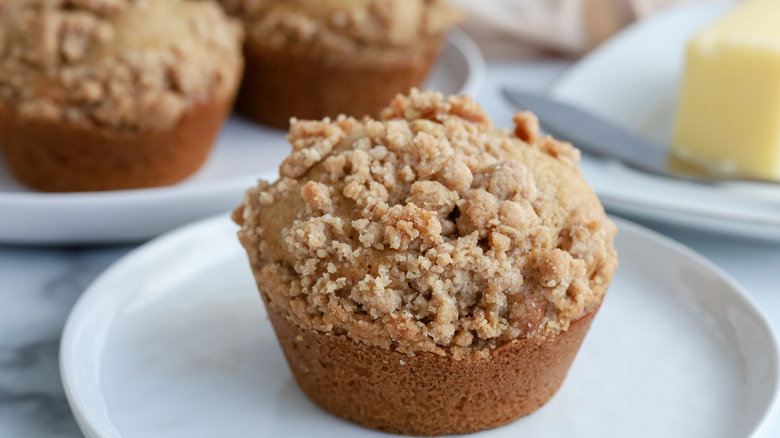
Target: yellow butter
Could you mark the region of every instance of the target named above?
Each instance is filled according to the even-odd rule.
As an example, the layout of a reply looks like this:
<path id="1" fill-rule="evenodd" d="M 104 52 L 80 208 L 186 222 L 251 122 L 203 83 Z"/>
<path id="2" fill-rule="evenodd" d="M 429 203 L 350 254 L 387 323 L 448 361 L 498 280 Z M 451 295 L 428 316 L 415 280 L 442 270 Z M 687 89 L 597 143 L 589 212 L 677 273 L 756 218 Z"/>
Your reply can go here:
<path id="1" fill-rule="evenodd" d="M 780 0 L 748 0 L 724 17 L 698 33 L 689 43 L 673 141 L 672 151 L 677 157 L 715 172 L 767 179 L 780 180 Z"/>

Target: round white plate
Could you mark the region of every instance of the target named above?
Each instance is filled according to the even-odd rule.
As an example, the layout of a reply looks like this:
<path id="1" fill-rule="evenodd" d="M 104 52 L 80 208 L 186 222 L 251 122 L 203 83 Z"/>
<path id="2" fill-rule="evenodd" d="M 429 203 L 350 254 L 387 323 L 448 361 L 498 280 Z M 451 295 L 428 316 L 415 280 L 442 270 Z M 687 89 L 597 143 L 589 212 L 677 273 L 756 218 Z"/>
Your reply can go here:
<path id="1" fill-rule="evenodd" d="M 576 64 L 552 87 L 551 94 L 558 99 L 572 103 L 664 145 L 670 141 L 678 88 L 684 64 L 684 52 L 688 39 L 698 30 L 729 10 L 729 3 L 717 2 L 684 5 L 668 10 L 627 29 Z M 584 156 L 582 164 L 585 175 L 607 208 L 617 213 L 726 234 L 780 241 L 780 185 L 729 182 L 711 186 L 650 175 L 627 168 L 617 163 Z M 735 199 L 740 199 L 738 208 L 734 207 Z"/>
<path id="2" fill-rule="evenodd" d="M 285 132 L 260 126 L 234 115 L 226 124 L 208 161 L 195 175 L 176 185 L 151 189 L 103 192 L 51 194 L 35 192 L 25 188 L 15 181 L 8 171 L 0 155 L 0 242 L 27 244 L 62 244 L 136 241 L 151 237 L 197 219 L 230 209 L 239 204 L 245 189 L 254 184 L 258 177 L 272 177 L 281 162 L 289 152 L 289 146 L 284 137 Z M 477 94 L 486 70 L 484 60 L 478 48 L 466 34 L 457 30 L 450 33 L 438 61 L 423 87 L 449 94 Z"/>
<path id="3" fill-rule="evenodd" d="M 60 354 L 62 380 L 74 414 L 86 437 L 168 437 L 358 437 L 383 435 L 333 417 L 310 403 L 293 381 L 266 315 L 245 255 L 236 238 L 237 227 L 224 216 L 196 223 L 161 237 L 132 252 L 101 275 L 81 297 L 66 323 Z M 619 231 L 617 243 L 621 263 L 605 302 L 561 390 L 543 409 L 510 425 L 476 435 L 486 437 L 546 436 L 553 437 L 748 437 L 758 434 L 770 417 L 778 395 L 778 351 L 773 333 L 749 296 L 729 277 L 702 257 L 664 237 L 618 219 Z"/>

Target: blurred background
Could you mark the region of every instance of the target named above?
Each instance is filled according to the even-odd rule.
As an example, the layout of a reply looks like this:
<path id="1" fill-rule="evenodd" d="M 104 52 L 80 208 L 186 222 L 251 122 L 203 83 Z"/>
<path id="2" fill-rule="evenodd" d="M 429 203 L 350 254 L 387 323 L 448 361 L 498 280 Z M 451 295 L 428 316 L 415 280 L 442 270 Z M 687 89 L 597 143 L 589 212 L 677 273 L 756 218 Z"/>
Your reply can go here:
<path id="1" fill-rule="evenodd" d="M 467 20 L 462 26 L 477 42 L 488 60 L 510 60 L 557 56 L 575 59 L 583 55 L 609 38 L 634 21 L 649 17 L 666 8 L 685 3 L 704 3 L 713 0 L 494 0 L 487 2 L 475 2 L 467 0 L 452 0 L 467 13 Z"/>
<path id="2" fill-rule="evenodd" d="M 83 291 L 108 267 L 155 236 L 189 222 L 236 207 L 244 190 L 260 176 L 274 180 L 279 163 L 290 151 L 282 130 L 267 128 L 232 115 L 214 152 L 199 174 L 175 186 L 112 193 L 40 194 L 21 187 L 0 171 L 0 263 L 0 437 L 50 437 L 73 438 L 82 436 L 64 393 L 59 369 L 60 339 L 68 315 Z M 460 39 L 447 48 L 432 76 L 439 84 L 455 84 L 453 90 L 470 89 L 500 127 L 510 126 L 515 107 L 501 94 L 504 89 L 525 90 L 564 98 L 637 134 L 668 145 L 688 35 L 724 13 L 735 0 L 450 0 L 466 12 L 466 20 L 458 26 L 477 44 L 485 59 L 469 59 Z M 780 264 L 780 188 L 744 183 L 701 186 L 678 180 L 652 177 L 587 154 L 583 159 L 584 174 L 611 214 L 625 216 L 697 251 L 739 282 L 762 311 L 776 333 L 780 327 L 780 296 L 776 272 Z M 599 59 L 590 58 L 609 40 L 626 43 Z M 635 24 L 648 25 L 642 38 L 632 39 L 620 33 Z M 780 438 L 780 424 L 772 424 L 763 436 Z M 731 316 L 727 308 L 718 317 L 727 321 Z M 43 238 L 42 223 L 52 224 Z M 685 7 L 703 4 L 701 9 Z"/>

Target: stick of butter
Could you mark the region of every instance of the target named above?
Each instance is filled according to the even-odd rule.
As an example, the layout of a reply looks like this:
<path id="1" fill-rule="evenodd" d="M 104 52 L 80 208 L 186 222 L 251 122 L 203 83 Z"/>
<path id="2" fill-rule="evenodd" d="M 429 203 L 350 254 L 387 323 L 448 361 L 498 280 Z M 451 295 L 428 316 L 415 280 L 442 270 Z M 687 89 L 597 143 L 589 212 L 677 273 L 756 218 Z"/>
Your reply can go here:
<path id="1" fill-rule="evenodd" d="M 713 172 L 780 181 L 780 0 L 747 0 L 723 18 L 696 34 L 689 43 L 673 141 L 672 152 L 678 158 Z"/>

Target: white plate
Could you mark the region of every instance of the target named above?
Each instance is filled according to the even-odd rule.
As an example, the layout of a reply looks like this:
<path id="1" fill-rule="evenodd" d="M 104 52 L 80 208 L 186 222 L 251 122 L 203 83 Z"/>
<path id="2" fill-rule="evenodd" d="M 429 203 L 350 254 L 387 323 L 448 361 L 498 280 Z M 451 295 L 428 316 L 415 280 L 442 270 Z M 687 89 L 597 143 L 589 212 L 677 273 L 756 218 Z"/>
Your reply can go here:
<path id="1" fill-rule="evenodd" d="M 729 10 L 730 4 L 720 2 L 682 5 L 639 23 L 624 31 L 575 65 L 552 87 L 551 94 L 559 99 L 570 102 L 663 144 L 669 144 L 675 111 L 676 96 L 684 64 L 684 49 L 689 37 L 699 29 Z M 780 241 L 780 185 L 772 186 L 753 183 L 725 183 L 709 186 L 644 174 L 609 161 L 585 157 L 582 164 L 587 178 L 607 207 L 615 212 L 721 233 Z"/>
<path id="2" fill-rule="evenodd" d="M 234 116 L 227 123 L 210 158 L 201 170 L 183 182 L 169 187 L 138 190 L 85 193 L 48 194 L 31 191 L 18 184 L 5 168 L 0 155 L 0 242 L 28 244 L 61 244 L 136 241 L 154 236 L 194 220 L 233 208 L 240 202 L 244 190 L 253 184 L 259 176 L 265 177 L 272 176 L 289 150 L 283 131 L 263 127 Z M 448 94 L 476 94 L 482 82 L 485 70 L 485 63 L 477 47 L 468 36 L 457 30 L 449 34 L 445 47 L 424 87 Z"/>
<path id="3" fill-rule="evenodd" d="M 74 414 L 86 437 L 166 437 L 342 437 L 383 436 L 329 415 L 309 402 L 293 381 L 266 316 L 245 255 L 236 238 L 237 227 L 222 217 L 199 222 L 159 238 L 126 256 L 100 276 L 81 297 L 67 321 L 60 350 L 62 380 Z M 744 290 L 711 263 L 673 241 L 618 219 L 620 266 L 605 302 L 560 392 L 541 410 L 506 427 L 478 434 L 483 437 L 547 436 L 552 437 L 748 437 L 758 433 L 769 419 L 778 394 L 778 351 L 771 329 Z"/>

